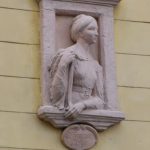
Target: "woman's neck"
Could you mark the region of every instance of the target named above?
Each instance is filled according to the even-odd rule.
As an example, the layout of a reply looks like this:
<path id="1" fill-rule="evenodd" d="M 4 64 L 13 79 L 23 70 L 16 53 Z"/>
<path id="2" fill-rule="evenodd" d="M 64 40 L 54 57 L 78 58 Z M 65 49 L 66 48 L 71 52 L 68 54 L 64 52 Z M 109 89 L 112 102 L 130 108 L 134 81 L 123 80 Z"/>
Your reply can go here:
<path id="1" fill-rule="evenodd" d="M 80 38 L 79 38 L 76 44 L 79 52 L 82 56 L 89 57 L 89 54 L 90 46 L 84 39 Z"/>

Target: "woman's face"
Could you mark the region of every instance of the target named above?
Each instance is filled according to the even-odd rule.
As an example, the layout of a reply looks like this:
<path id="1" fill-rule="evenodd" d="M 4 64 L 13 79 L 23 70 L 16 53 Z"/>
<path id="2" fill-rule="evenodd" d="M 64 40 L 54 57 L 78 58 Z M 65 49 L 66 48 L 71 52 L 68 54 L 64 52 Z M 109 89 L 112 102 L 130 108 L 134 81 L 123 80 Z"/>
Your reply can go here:
<path id="1" fill-rule="evenodd" d="M 80 33 L 80 37 L 84 39 L 88 44 L 92 44 L 96 42 L 97 41 L 98 33 L 98 26 L 96 21 L 94 19 L 87 27 L 83 29 L 84 30 Z"/>

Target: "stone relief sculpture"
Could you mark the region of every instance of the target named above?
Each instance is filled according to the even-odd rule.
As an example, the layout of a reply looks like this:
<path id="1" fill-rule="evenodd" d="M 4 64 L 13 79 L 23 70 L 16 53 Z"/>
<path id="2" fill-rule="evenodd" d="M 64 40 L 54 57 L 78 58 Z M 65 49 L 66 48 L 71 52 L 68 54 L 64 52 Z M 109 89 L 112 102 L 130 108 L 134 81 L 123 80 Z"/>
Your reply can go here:
<path id="1" fill-rule="evenodd" d="M 108 103 L 105 99 L 104 78 L 103 68 L 98 61 L 93 58 L 90 53 L 92 44 L 96 43 L 98 36 L 98 26 L 97 22 L 95 18 L 91 16 L 83 14 L 80 14 L 73 18 L 71 28 L 69 29 L 71 38 L 74 43 L 73 45 L 64 49 L 59 49 L 53 57 L 50 62 L 47 66 L 46 74 L 48 74 L 48 78 L 46 82 L 47 86 L 48 103 L 40 107 L 38 111 L 38 116 L 43 119 L 51 123 L 56 127 L 66 127 L 72 124 L 84 122 L 92 125 L 98 130 L 103 130 L 119 121 L 123 119 L 124 117 L 122 113 L 118 111 L 112 111 L 108 109 Z M 111 119 L 114 118 L 114 120 Z"/>
<path id="2" fill-rule="evenodd" d="M 91 0 L 87 1 L 81 0 L 76 1 L 68 0 L 38 0 L 40 8 L 41 26 L 41 78 L 41 92 L 42 104 L 38 110 L 38 117 L 50 123 L 55 127 L 65 129 L 62 134 L 61 140 L 66 147 L 73 150 L 80 150 L 89 149 L 95 145 L 97 141 L 97 131 L 102 131 L 118 123 L 124 119 L 124 114 L 119 110 L 117 100 L 116 88 L 114 48 L 113 21 L 114 20 L 113 13 L 113 7 L 118 4 L 120 0 Z M 91 47 L 98 39 L 98 49 L 98 61 L 91 56 Z M 67 45 L 71 42 L 68 35 L 70 31 L 70 36 L 74 44 L 71 46 L 64 49 L 62 48 L 56 51 L 56 47 L 58 43 L 64 46 L 68 41 Z M 72 20 L 72 24 L 70 30 L 66 24 L 62 27 L 59 21 L 60 17 L 64 24 L 68 19 Z M 57 38 L 56 33 L 63 30 L 61 36 L 67 39 Z M 97 52 L 95 51 L 93 53 L 96 57 Z M 71 16 L 77 16 L 73 18 L 73 20 Z M 67 33 L 64 34 L 65 30 Z"/>
<path id="3" fill-rule="evenodd" d="M 49 72 L 50 78 L 50 102 L 51 106 L 58 108 L 60 110 L 65 110 L 65 118 L 73 118 L 77 117 L 79 113 L 80 113 L 84 110 L 91 109 L 104 109 L 103 81 L 103 69 L 101 65 L 95 60 L 91 56 L 89 52 L 91 44 L 95 43 L 97 39 L 98 35 L 98 26 L 96 21 L 93 17 L 81 14 L 74 18 L 71 28 L 71 37 L 75 44 L 68 48 L 59 50 L 56 55 L 53 59 L 50 68 Z"/>
<path id="4" fill-rule="evenodd" d="M 89 124 L 99 131 L 102 131 L 124 119 L 124 114 L 119 111 L 117 102 L 115 72 L 113 38 L 113 11 L 112 7 L 120 1 L 107 0 L 108 6 L 103 6 L 103 1 L 99 1 L 97 5 L 85 4 L 82 0 L 80 6 L 77 2 L 73 2 L 46 0 L 39 0 L 40 7 L 41 19 L 41 55 L 42 61 L 41 70 L 41 86 L 42 104 L 38 110 L 38 114 L 39 118 L 49 122 L 54 126 L 60 128 L 68 127 L 73 124 Z M 68 32 L 64 38 L 69 38 L 69 33 L 71 38 L 74 43 L 73 45 L 64 49 L 59 46 L 60 50 L 56 50 L 57 42 L 61 43 L 60 45 L 70 39 L 62 40 L 56 36 L 56 33 L 63 30 L 62 27 L 65 27 L 64 31 Z M 71 26 L 66 26 L 61 27 L 58 21 L 61 18 L 64 24 L 68 18 L 71 22 Z M 98 57 L 96 51 L 92 51 L 93 49 L 92 45 L 96 43 L 98 40 Z M 98 61 L 91 55 L 91 51 L 98 59 Z M 56 30 L 56 28 L 61 28 L 61 30 Z M 64 32 L 60 34 L 63 36 Z"/>

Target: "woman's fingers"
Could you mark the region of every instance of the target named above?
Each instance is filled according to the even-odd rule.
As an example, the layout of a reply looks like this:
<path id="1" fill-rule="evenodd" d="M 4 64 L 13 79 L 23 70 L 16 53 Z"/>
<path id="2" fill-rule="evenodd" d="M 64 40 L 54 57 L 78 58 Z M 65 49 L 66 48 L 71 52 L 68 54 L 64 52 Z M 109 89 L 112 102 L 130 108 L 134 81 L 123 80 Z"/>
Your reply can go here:
<path id="1" fill-rule="evenodd" d="M 78 114 L 79 113 L 77 108 L 76 107 L 72 107 L 72 108 L 68 110 L 65 114 L 65 117 L 68 118 L 73 118 L 77 116 Z"/>
<path id="2" fill-rule="evenodd" d="M 69 109 L 65 114 L 66 119 L 67 118 L 71 116 L 71 115 L 75 113 L 76 110 L 73 108 L 71 109 Z"/>
<path id="3" fill-rule="evenodd" d="M 70 107 L 68 111 L 65 113 L 65 117 L 68 118 L 75 118 L 84 108 L 84 104 L 82 103 L 78 103 Z"/>

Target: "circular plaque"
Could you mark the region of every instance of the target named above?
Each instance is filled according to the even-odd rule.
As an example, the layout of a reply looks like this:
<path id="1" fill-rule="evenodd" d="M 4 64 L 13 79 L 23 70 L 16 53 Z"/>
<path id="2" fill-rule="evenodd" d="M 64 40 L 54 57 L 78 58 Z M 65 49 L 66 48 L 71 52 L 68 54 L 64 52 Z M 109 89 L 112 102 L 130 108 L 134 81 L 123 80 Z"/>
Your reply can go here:
<path id="1" fill-rule="evenodd" d="M 72 125 L 68 127 L 63 131 L 62 136 L 62 140 L 65 146 L 67 146 L 69 149 L 74 150 L 86 150 L 91 148 L 96 144 L 97 140 L 97 131 L 92 127 L 88 125 L 82 124 L 74 124 L 76 125 Z"/>

